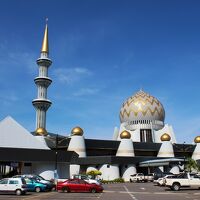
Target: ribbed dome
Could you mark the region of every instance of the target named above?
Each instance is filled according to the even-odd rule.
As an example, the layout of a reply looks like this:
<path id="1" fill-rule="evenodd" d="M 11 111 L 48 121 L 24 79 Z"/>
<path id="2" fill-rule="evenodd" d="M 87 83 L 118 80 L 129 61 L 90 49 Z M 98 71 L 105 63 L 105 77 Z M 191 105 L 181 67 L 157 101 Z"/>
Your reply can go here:
<path id="1" fill-rule="evenodd" d="M 198 137 L 195 137 L 194 142 L 196 143 L 200 143 L 200 136 L 196 136 Z"/>
<path id="2" fill-rule="evenodd" d="M 72 129 L 71 134 L 74 135 L 82 136 L 83 134 L 83 129 L 79 127 L 76 127 Z"/>
<path id="3" fill-rule="evenodd" d="M 123 131 L 122 133 L 121 131 L 120 138 L 123 139 L 130 139 L 131 138 L 131 134 L 127 131 Z"/>
<path id="4" fill-rule="evenodd" d="M 170 141 L 171 139 L 170 135 L 166 133 L 165 133 L 161 136 L 160 140 L 161 138 L 161 141 Z"/>
<path id="5" fill-rule="evenodd" d="M 132 96 L 127 99 L 123 104 L 120 111 L 120 119 L 121 123 L 126 122 L 130 122 L 140 120 L 155 120 L 164 122 L 165 115 L 165 111 L 162 105 L 159 100 L 147 93 L 141 90 L 140 90 Z"/>
<path id="6" fill-rule="evenodd" d="M 35 132 L 36 135 L 41 136 L 46 136 L 48 134 L 46 130 L 47 129 L 41 128 L 37 128 Z"/>

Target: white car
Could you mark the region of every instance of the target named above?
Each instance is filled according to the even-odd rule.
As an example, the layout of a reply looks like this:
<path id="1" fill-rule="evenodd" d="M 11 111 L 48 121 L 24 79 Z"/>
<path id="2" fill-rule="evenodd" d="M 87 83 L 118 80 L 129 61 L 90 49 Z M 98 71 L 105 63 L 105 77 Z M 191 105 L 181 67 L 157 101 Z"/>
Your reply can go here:
<path id="1" fill-rule="evenodd" d="M 3 193 L 15 193 L 17 195 L 25 194 L 27 190 L 27 188 L 26 181 L 22 178 L 6 178 L 1 180 L 0 181 L 0 192 Z"/>
<path id="2" fill-rule="evenodd" d="M 91 179 L 88 175 L 84 175 L 78 174 L 79 175 L 74 175 L 73 174 L 72 179 L 81 179 L 91 184 L 95 184 L 100 185 L 101 184 L 98 180 L 94 179 Z"/>
<path id="3" fill-rule="evenodd" d="M 167 178 L 171 178 L 175 176 L 176 175 L 167 175 L 165 176 L 157 179 L 159 180 L 156 181 L 157 185 L 162 186 L 166 185 L 165 184 L 165 179 Z"/>

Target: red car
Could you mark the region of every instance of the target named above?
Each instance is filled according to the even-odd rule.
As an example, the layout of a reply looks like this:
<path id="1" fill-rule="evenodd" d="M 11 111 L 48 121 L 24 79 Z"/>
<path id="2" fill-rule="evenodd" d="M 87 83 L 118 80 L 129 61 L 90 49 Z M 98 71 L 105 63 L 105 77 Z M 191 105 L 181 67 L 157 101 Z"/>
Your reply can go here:
<path id="1" fill-rule="evenodd" d="M 103 187 L 100 185 L 94 184 L 90 184 L 83 180 L 79 179 L 70 179 L 68 180 L 67 180 L 63 182 L 58 182 L 57 185 L 57 191 L 68 192 L 90 192 L 92 193 L 101 192 L 103 191 Z"/>

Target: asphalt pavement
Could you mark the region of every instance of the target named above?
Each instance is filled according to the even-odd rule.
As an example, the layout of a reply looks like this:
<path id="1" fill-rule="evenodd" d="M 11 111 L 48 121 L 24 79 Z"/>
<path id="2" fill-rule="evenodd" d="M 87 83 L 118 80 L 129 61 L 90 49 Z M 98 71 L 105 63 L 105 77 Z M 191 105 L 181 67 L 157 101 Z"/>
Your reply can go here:
<path id="1" fill-rule="evenodd" d="M 172 191 L 168 188 L 156 186 L 152 183 L 120 183 L 118 184 L 107 184 L 103 185 L 105 189 L 103 193 L 97 193 L 93 194 L 89 193 L 71 193 L 49 192 L 44 192 L 38 193 L 32 192 L 22 196 L 10 195 L 0 195 L 0 200 L 10 199 L 17 200 L 65 200 L 63 199 L 72 200 L 91 200 L 95 199 L 106 200 L 162 200 L 200 200 L 200 190 L 183 189 L 180 191 Z"/>

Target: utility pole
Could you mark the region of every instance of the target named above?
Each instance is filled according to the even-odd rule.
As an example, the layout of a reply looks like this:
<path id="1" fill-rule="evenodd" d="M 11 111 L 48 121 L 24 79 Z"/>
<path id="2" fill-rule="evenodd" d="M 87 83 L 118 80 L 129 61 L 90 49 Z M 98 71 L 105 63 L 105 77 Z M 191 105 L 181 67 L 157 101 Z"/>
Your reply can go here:
<path id="1" fill-rule="evenodd" d="M 56 135 L 55 146 L 55 168 L 54 177 L 56 180 L 58 176 L 57 173 L 57 158 L 58 154 L 57 156 L 58 152 L 58 134 Z"/>

